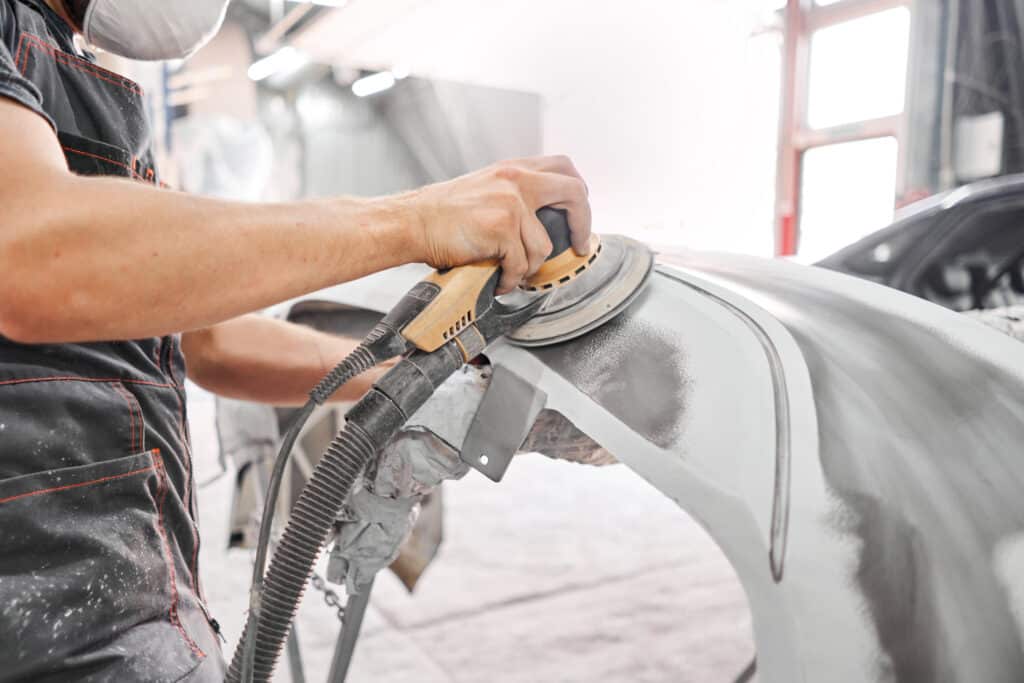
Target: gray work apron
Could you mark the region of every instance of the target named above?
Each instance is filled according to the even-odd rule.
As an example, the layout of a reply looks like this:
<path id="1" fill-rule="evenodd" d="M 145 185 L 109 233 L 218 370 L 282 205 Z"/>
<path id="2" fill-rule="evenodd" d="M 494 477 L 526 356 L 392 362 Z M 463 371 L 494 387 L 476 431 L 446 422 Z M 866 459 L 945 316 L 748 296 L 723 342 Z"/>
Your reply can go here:
<path id="1" fill-rule="evenodd" d="M 177 337 L 85 344 L 21 345 L 0 337 L 0 681 L 220 681 L 224 667 L 213 621 L 202 602 L 197 569 L 198 537 L 184 388 L 185 364 Z M 54 119 L 70 171 L 83 175 L 119 176 L 158 185 L 140 86 L 58 46 L 71 45 L 69 28 L 41 2 L 15 3 L 20 33 L 14 54 L 18 69 L 41 90 L 45 110 Z"/>

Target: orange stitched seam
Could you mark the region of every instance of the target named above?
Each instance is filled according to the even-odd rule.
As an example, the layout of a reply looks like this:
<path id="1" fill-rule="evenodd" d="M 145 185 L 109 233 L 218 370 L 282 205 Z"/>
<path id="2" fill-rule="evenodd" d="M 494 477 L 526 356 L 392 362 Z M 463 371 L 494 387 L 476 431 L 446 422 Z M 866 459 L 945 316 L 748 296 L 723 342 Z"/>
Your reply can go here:
<path id="1" fill-rule="evenodd" d="M 56 51 L 48 45 L 40 44 L 36 47 L 42 47 L 48 52 L 54 61 L 83 72 L 99 80 L 115 85 L 141 97 L 142 94 L 140 90 L 125 83 L 102 75 L 85 66 L 88 62 L 79 63 L 72 61 L 69 55 Z M 29 40 L 30 44 L 37 42 Z"/>
<path id="2" fill-rule="evenodd" d="M 59 62 L 82 71 L 98 79 L 118 86 L 140 96 L 144 96 L 144 90 L 131 80 L 73 55 L 62 51 L 46 43 L 36 35 L 26 32 L 21 33 L 15 55 L 15 65 L 24 76 L 33 43 L 37 47 L 49 53 L 55 62 Z M 87 153 L 80 150 L 64 147 L 64 150 L 111 163 L 128 170 L 134 179 L 146 181 L 155 184 L 155 172 L 150 168 L 145 179 L 134 167 L 134 159 L 131 168 L 112 159 Z M 108 74 L 114 78 L 108 78 L 103 75 Z"/>
<path id="3" fill-rule="evenodd" d="M 83 60 L 75 61 L 73 56 L 59 51 L 55 48 L 43 42 L 34 35 L 26 34 L 29 39 L 26 44 L 26 48 L 23 63 L 23 68 L 27 68 L 32 46 L 48 53 L 54 61 L 83 72 L 90 76 L 125 89 L 135 94 L 142 95 L 141 91 L 125 82 L 104 76 L 99 71 L 99 67 L 90 68 L 91 63 Z"/>
<path id="4" fill-rule="evenodd" d="M 144 472 L 154 470 L 155 466 L 151 465 L 147 467 L 116 475 L 112 475 L 85 482 L 84 482 L 30 492 L 0 499 L 0 504 L 9 502 L 20 499 L 62 491 L 105 482 L 128 477 Z"/>
<path id="5" fill-rule="evenodd" d="M 64 151 L 73 153 L 109 163 L 120 167 L 128 171 L 134 175 L 135 174 L 134 170 L 128 165 L 122 162 L 103 156 L 66 146 L 61 146 Z"/>
<path id="6" fill-rule="evenodd" d="M 98 155 L 66 146 L 61 146 L 64 151 L 73 153 L 92 158 L 112 164 L 128 170 L 131 175 L 132 179 L 147 182 L 154 185 L 153 181 L 143 177 L 136 169 L 137 158 L 133 157 L 130 165 L 126 165 L 114 159 L 100 155 Z"/>
<path id="7" fill-rule="evenodd" d="M 135 430 L 135 416 L 134 409 L 130 400 L 126 395 L 122 386 L 117 383 L 111 383 L 112 388 L 118 393 L 128 406 L 130 415 L 130 419 L 129 423 L 130 429 L 130 448 L 131 452 L 135 452 L 136 447 Z"/>
<path id="8" fill-rule="evenodd" d="M 131 169 L 134 179 L 149 183 L 155 185 L 155 180 L 149 176 L 156 175 L 152 168 L 147 169 L 147 175 L 144 177 L 139 171 L 141 170 L 142 166 L 141 162 L 138 156 L 133 156 L 131 160 Z"/>
<path id="9" fill-rule="evenodd" d="M 158 505 L 159 531 L 164 542 L 165 552 L 165 559 L 168 570 L 171 593 L 171 603 L 169 613 L 169 619 L 182 636 L 184 640 L 194 654 L 201 658 L 205 658 L 205 654 L 189 636 L 180 621 L 177 609 L 178 599 L 174 566 L 174 560 L 168 536 L 163 519 L 163 506 L 167 492 L 166 475 L 159 452 L 154 452 L 159 482 L 159 500 Z"/>
<path id="10" fill-rule="evenodd" d="M 134 394 L 122 384 L 120 384 L 129 402 L 133 417 L 136 421 L 135 433 L 137 438 L 135 449 L 140 450 L 144 449 L 145 445 L 145 421 L 142 408 Z"/>
<path id="11" fill-rule="evenodd" d="M 163 540 L 165 552 L 165 560 L 168 569 L 171 593 L 171 603 L 169 613 L 169 618 L 172 624 L 179 632 L 192 652 L 201 658 L 205 658 L 205 654 L 188 635 L 180 621 L 177 610 L 178 597 L 172 556 L 169 542 L 163 519 L 163 504 L 167 493 L 166 474 L 163 468 L 159 449 L 152 449 L 151 454 L 155 461 L 152 465 L 125 473 L 99 478 L 95 480 L 41 490 L 0 499 L 0 504 L 16 500 L 95 484 L 123 478 L 150 471 L 156 471 L 158 478 L 159 501 L 157 506 L 158 518 L 158 530 Z"/>
<path id="12" fill-rule="evenodd" d="M 64 151 L 69 152 L 109 163 L 127 170 L 135 180 L 143 180 L 143 178 L 130 166 L 110 158 L 87 152 L 66 146 L 61 146 Z"/>
<path id="13" fill-rule="evenodd" d="M 141 406 L 139 406 L 135 397 L 121 382 L 111 383 L 111 384 L 127 403 L 130 414 L 130 427 L 131 449 L 133 453 L 143 448 L 145 439 L 144 432 L 145 424 Z"/>
<path id="14" fill-rule="evenodd" d="M 88 378 L 68 376 L 55 376 L 53 377 L 31 378 L 12 380 L 6 380 L 0 381 L 0 386 L 9 385 L 38 382 L 55 381 L 77 381 L 93 383 L 104 383 L 117 382 L 137 384 L 162 388 L 177 388 L 171 384 L 153 382 L 144 380 L 140 380 L 121 378 Z"/>
<path id="15" fill-rule="evenodd" d="M 116 73 L 98 66 L 93 63 L 61 50 L 47 43 L 37 36 L 27 32 L 23 32 L 22 37 L 27 37 L 29 43 L 34 43 L 38 48 L 48 52 L 55 61 L 63 61 L 66 65 L 84 72 L 96 78 L 121 87 L 140 96 L 144 95 L 142 88 L 136 83 Z M 27 67 L 27 58 L 32 45 L 28 45 L 30 50 L 26 50 L 25 61 Z"/>
<path id="16" fill-rule="evenodd" d="M 137 418 L 137 429 L 136 433 L 138 438 L 137 442 L 136 449 L 140 451 L 145 450 L 146 442 L 146 426 L 145 417 L 142 406 L 135 394 L 121 383 L 121 385 L 130 401 Z"/>
<path id="17" fill-rule="evenodd" d="M 24 58 L 23 52 L 25 48 L 27 32 L 22 32 L 20 36 L 15 55 L 16 56 L 15 63 L 18 70 L 24 75 L 24 68 L 22 61 Z"/>

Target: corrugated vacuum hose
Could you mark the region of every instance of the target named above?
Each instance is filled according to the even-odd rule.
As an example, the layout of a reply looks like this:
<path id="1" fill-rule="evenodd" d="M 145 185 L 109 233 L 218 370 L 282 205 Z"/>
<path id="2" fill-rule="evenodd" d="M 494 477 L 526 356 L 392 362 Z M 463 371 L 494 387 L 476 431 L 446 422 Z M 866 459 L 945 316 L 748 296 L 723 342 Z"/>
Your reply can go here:
<path id="1" fill-rule="evenodd" d="M 261 562 L 257 561 L 254 571 L 260 578 L 255 582 L 246 625 L 225 679 L 231 683 L 265 682 L 270 680 L 317 558 L 347 499 L 366 466 L 443 381 L 459 368 L 465 360 L 455 340 L 432 353 L 415 352 L 406 357 L 381 378 L 346 415 L 346 425 L 332 442 L 296 501 L 289 521 L 272 559 L 264 581 Z M 269 512 L 265 511 L 261 542 L 267 532 Z M 267 544 L 260 544 L 264 554 Z"/>
<path id="2" fill-rule="evenodd" d="M 378 323 L 364 340 L 341 362 L 325 376 L 309 394 L 311 400 L 318 404 L 323 404 L 348 381 L 373 367 L 378 363 L 392 357 L 401 351 L 401 348 L 386 349 L 385 342 L 391 339 L 393 334 L 385 325 Z"/>
<path id="3" fill-rule="evenodd" d="M 263 594 L 264 577 L 276 503 L 292 449 L 303 427 L 317 406 L 324 403 L 349 380 L 368 370 L 381 361 L 396 356 L 404 350 L 404 343 L 394 331 L 383 323 L 378 323 L 362 343 L 330 372 L 310 393 L 310 399 L 296 414 L 282 440 L 282 445 L 272 471 L 264 505 L 254 563 L 249 615 L 246 628 L 236 650 L 228 680 L 239 680 L 231 678 L 233 670 L 245 682 L 253 680 L 252 666 L 255 659 L 256 634 L 250 626 L 255 621 L 259 621 L 264 603 Z M 343 430 L 331 445 L 338 455 L 350 451 L 342 449 L 345 434 Z M 356 443 L 362 442 L 356 437 Z"/>
<path id="4" fill-rule="evenodd" d="M 349 422 L 334 440 L 317 466 L 294 506 L 289 523 L 271 561 L 257 624 L 251 611 L 242 636 L 233 658 L 226 679 L 232 683 L 241 683 L 245 645 L 252 629 L 257 629 L 255 636 L 255 657 L 252 680 L 261 682 L 270 680 L 318 555 L 326 542 L 335 520 L 362 471 L 378 450 L 369 435 L 359 425 Z"/>

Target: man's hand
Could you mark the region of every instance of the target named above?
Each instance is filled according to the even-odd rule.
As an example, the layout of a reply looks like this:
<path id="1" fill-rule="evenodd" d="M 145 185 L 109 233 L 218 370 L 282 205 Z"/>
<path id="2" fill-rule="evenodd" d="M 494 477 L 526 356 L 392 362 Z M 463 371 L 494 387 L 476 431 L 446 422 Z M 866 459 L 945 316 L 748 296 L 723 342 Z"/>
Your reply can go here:
<path id="1" fill-rule="evenodd" d="M 534 273 L 551 253 L 552 245 L 543 226 L 536 216 L 536 211 L 546 205 L 568 210 L 574 250 L 581 255 L 586 253 L 591 233 L 591 215 L 586 185 L 570 159 L 562 155 L 506 161 L 449 181 L 429 186 L 402 196 L 412 207 L 419 220 L 420 240 L 419 258 L 435 268 L 447 268 L 494 258 L 500 259 L 503 272 L 497 293 L 511 292 L 526 277 Z"/>

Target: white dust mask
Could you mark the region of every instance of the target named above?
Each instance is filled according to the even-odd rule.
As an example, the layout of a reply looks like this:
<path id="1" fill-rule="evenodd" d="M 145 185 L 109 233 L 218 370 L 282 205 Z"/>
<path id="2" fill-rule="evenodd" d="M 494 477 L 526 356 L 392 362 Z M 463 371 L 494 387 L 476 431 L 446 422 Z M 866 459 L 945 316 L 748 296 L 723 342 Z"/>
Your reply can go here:
<path id="1" fill-rule="evenodd" d="M 191 55 L 207 43 L 216 34 L 224 20 L 229 0 L 92 0 L 85 13 L 82 26 L 85 39 L 96 47 L 130 59 L 151 60 L 182 59 Z"/>

